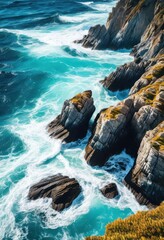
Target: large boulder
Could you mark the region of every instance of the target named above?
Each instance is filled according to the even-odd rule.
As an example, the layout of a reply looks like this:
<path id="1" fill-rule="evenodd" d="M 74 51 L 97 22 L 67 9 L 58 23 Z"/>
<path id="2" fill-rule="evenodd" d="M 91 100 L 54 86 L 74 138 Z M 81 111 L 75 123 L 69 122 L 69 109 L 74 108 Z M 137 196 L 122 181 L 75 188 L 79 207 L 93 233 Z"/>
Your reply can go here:
<path id="1" fill-rule="evenodd" d="M 91 118 L 94 111 L 95 111 L 95 107 L 93 104 L 92 92 L 89 90 L 90 91 L 85 91 L 77 95 L 71 99 L 64 102 L 63 108 L 61 114 L 56 117 L 47 127 L 49 135 L 57 139 L 61 139 L 61 140 L 66 142 L 75 141 L 78 139 L 82 138 L 86 135 L 90 118 Z"/>
<path id="2" fill-rule="evenodd" d="M 154 129 L 147 132 L 141 143 L 135 165 L 125 178 L 125 183 L 128 188 L 130 188 L 136 197 L 140 204 L 150 204 L 157 205 L 164 201 L 164 122 L 162 122 Z"/>
<path id="3" fill-rule="evenodd" d="M 133 101 L 130 97 L 124 101 L 113 107 L 109 107 L 109 108 L 101 111 L 97 116 L 95 120 L 93 131 L 85 150 L 85 158 L 88 164 L 92 165 L 93 166 L 97 165 L 102 166 L 108 159 L 111 155 L 121 151 L 122 149 L 125 145 L 126 140 L 124 139 L 127 133 L 127 127 L 133 115 Z"/>
<path id="4" fill-rule="evenodd" d="M 29 191 L 28 198 L 31 200 L 35 200 L 39 198 L 52 198 L 52 208 L 56 210 L 57 211 L 61 211 L 66 208 L 68 208 L 72 203 L 75 198 L 80 194 L 81 190 L 81 188 L 78 182 L 74 178 L 70 178 L 66 176 L 63 176 L 59 174 L 60 175 L 55 175 L 42 180 L 38 183 L 32 186 Z"/>
<path id="5" fill-rule="evenodd" d="M 118 196 L 119 193 L 118 192 L 117 185 L 115 183 L 111 183 L 105 186 L 101 189 L 100 190 L 101 192 L 104 196 L 105 197 L 109 199 L 116 198 L 114 197 Z"/>

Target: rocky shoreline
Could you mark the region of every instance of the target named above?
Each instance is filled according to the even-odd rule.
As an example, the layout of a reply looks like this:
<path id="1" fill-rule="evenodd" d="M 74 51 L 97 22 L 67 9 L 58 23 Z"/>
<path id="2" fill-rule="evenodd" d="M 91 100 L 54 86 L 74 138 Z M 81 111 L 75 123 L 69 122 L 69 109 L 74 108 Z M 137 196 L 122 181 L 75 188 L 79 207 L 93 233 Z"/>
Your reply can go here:
<path id="1" fill-rule="evenodd" d="M 117 105 L 101 110 L 95 118 L 90 138 L 85 149 L 85 159 L 88 164 L 92 166 L 103 166 L 109 157 L 120 152 L 124 149 L 136 158 L 135 164 L 124 180 L 124 184 L 133 192 L 138 202 L 145 205 L 152 207 L 159 205 L 164 199 L 164 40 L 163 22 L 164 4 L 163 0 L 120 0 L 109 16 L 106 25 L 91 27 L 87 35 L 81 40 L 75 42 L 81 44 L 85 47 L 90 47 L 94 49 L 102 49 L 109 48 L 113 49 L 128 48 L 133 48 L 131 53 L 134 57 L 134 61 L 119 67 L 101 82 L 106 89 L 112 91 L 130 89 L 129 96 Z M 62 112 L 48 125 L 47 129 L 50 136 L 65 142 L 75 141 L 86 136 L 88 128 L 89 122 L 95 109 L 91 90 L 79 94 L 71 99 L 64 102 Z M 52 207 L 56 210 L 60 211 L 70 206 L 73 201 L 81 192 L 81 187 L 75 179 L 70 179 L 66 177 L 53 176 L 31 187 L 29 193 L 29 199 L 36 199 L 40 197 L 51 197 L 53 201 Z M 105 197 L 110 198 L 114 197 L 118 195 L 117 187 L 112 182 L 111 185 L 107 186 L 100 190 Z"/>

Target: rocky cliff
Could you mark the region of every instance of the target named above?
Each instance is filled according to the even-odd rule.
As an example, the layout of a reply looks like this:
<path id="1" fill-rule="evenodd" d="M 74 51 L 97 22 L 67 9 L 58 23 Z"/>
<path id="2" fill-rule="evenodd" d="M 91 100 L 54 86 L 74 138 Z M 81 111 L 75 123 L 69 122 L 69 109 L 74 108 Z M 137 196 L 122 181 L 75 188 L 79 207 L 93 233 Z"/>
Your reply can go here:
<path id="1" fill-rule="evenodd" d="M 141 161 L 143 156 L 145 139 L 150 130 L 153 137 L 155 130 L 160 123 L 164 120 L 164 33 L 163 29 L 164 25 L 163 17 L 164 11 L 164 0 L 120 0 L 112 11 L 108 18 L 106 25 L 101 26 L 99 25 L 91 27 L 87 35 L 80 41 L 84 47 L 90 47 L 94 49 L 98 49 L 109 48 L 113 49 L 126 48 L 133 48 L 132 53 L 134 57 L 134 61 L 119 67 L 101 82 L 104 87 L 112 91 L 130 89 L 128 98 L 116 106 L 103 110 L 97 115 L 91 136 L 86 147 L 85 160 L 91 165 L 103 165 L 108 159 L 112 155 L 120 151 L 124 148 L 136 157 L 136 166 L 126 178 L 126 185 L 134 192 L 136 197 L 139 202 L 144 204 L 150 202 L 153 204 L 159 204 L 164 198 L 159 191 L 159 188 L 163 190 L 164 185 L 161 182 L 160 188 L 156 182 L 156 178 L 149 179 L 149 175 L 153 174 L 154 168 L 149 168 L 149 172 L 145 173 L 143 169 L 143 164 L 146 165 L 151 162 L 150 157 L 147 153 Z M 141 176 L 139 175 L 134 179 L 134 174 L 137 171 L 144 173 L 144 181 L 141 181 Z M 156 151 L 152 147 L 151 157 L 155 159 Z M 160 196 L 157 201 L 152 193 Z M 158 157 L 155 164 L 158 172 Z M 164 155 L 160 152 L 160 158 L 164 160 Z M 161 135 L 164 128 L 160 128 Z M 151 185 L 150 189 L 146 183 Z M 163 140 L 160 144 L 164 144 Z"/>
<path id="2" fill-rule="evenodd" d="M 98 165 L 101 166 L 113 155 L 125 149 L 137 158 L 132 169 L 125 178 L 124 183 L 134 194 L 136 198 L 141 204 L 145 204 L 153 206 L 158 205 L 164 200 L 164 111 L 164 39 L 163 24 L 164 0 L 120 0 L 110 15 L 105 26 L 98 25 L 90 29 L 88 35 L 81 40 L 75 42 L 80 42 L 86 47 L 91 47 L 95 49 L 110 48 L 114 49 L 125 48 L 133 48 L 134 61 L 119 67 L 101 82 L 106 88 L 113 91 L 126 89 L 130 89 L 128 98 L 125 99 L 116 106 L 111 106 L 100 111 L 96 117 L 93 125 L 90 138 L 85 149 L 85 160 L 92 166 Z M 65 101 L 61 113 L 47 127 L 50 137 L 58 138 L 66 142 L 74 141 L 85 136 L 88 129 L 89 121 L 95 109 L 91 90 L 78 94 L 71 99 Z M 70 206 L 75 198 L 80 194 L 81 188 L 76 180 L 57 175 L 41 181 L 30 188 L 28 198 L 34 200 L 41 197 L 48 197 L 52 198 L 52 206 L 55 210 L 60 211 Z M 118 193 L 116 186 L 109 184 L 100 190 L 108 198 L 115 197 Z M 138 239 L 132 234 L 129 239 Z M 106 236 L 100 239 L 108 239 Z"/>
<path id="3" fill-rule="evenodd" d="M 132 191 L 136 197 L 140 204 L 148 204 L 150 203 L 155 205 L 159 205 L 164 199 L 164 142 L 164 121 L 155 128 L 153 130 L 147 131 L 141 143 L 135 165 L 125 179 L 125 185 L 129 187 Z"/>
<path id="4" fill-rule="evenodd" d="M 83 39 L 79 41 L 83 44 L 84 47 L 91 47 L 94 49 L 113 48 L 111 49 L 127 48 L 131 48 L 135 45 L 139 43 L 145 31 L 153 19 L 160 7 L 161 7 L 162 1 L 158 0 L 120 0 L 117 4 L 108 18 L 106 25 L 98 25 L 91 27 L 87 35 Z"/>
<path id="5" fill-rule="evenodd" d="M 133 47 L 132 54 L 135 58 L 134 62 L 129 63 L 117 68 L 115 72 L 111 74 L 102 81 L 103 86 L 113 91 L 127 89 L 131 88 L 137 80 L 155 64 L 160 61 L 164 52 L 164 25 L 163 21 L 164 7 L 164 1 L 162 0 L 151 1 L 145 0 L 141 1 L 136 1 L 139 2 L 136 7 L 132 7 L 131 14 L 133 14 L 136 8 L 140 4 L 141 6 L 140 10 L 138 10 L 138 15 L 142 19 L 144 23 L 145 19 L 143 12 L 147 15 L 147 25 L 146 27 L 140 36 L 138 42 L 131 44 L 128 46 Z M 138 37 L 138 33 L 129 20 L 127 24 L 130 28 L 134 29 L 134 33 Z M 126 30 L 121 26 L 120 31 L 123 32 Z M 130 37 L 128 35 L 127 43 L 128 45 Z M 140 27 L 142 28 L 142 24 L 138 22 Z M 149 7 L 151 7 L 151 11 L 149 13 Z M 126 45 L 121 46 L 126 48 Z M 135 1 L 128 1 L 129 2 L 135 2 Z M 119 39 L 117 39 L 116 44 Z"/>

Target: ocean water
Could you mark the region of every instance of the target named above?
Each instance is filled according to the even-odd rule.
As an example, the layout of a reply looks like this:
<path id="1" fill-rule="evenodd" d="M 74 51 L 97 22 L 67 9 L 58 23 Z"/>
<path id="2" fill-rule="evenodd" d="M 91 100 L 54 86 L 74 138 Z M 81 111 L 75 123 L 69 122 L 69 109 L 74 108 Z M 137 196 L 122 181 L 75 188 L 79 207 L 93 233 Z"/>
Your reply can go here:
<path id="1" fill-rule="evenodd" d="M 79 39 L 86 33 L 91 25 L 105 22 L 110 11 L 117 1 L 109 0 L 98 1 L 72 0 L 20 0 L 16 1 L 10 0 L 0 1 L 0 239 L 9 240 L 39 240 L 43 239 L 52 240 L 80 240 L 89 235 L 100 235 L 104 234 L 106 224 L 118 218 L 124 218 L 137 211 L 142 209 L 128 189 L 122 184 L 122 180 L 133 164 L 133 159 L 124 152 L 111 158 L 103 168 L 93 168 L 87 165 L 84 159 L 84 149 L 90 134 L 90 130 L 85 138 L 76 142 L 68 144 L 61 144 L 59 140 L 50 139 L 45 129 L 46 125 L 60 113 L 64 100 L 68 99 L 80 92 L 91 88 L 95 102 L 96 110 L 91 121 L 92 123 L 97 113 L 103 108 L 114 105 L 127 96 L 128 91 L 112 93 L 105 90 L 98 82 L 122 64 L 132 60 L 127 50 L 115 51 L 107 50 L 101 51 L 86 49 L 72 41 Z M 55 212 L 51 207 L 51 199 L 41 199 L 34 201 L 28 201 L 27 196 L 29 187 L 43 178 L 58 173 L 77 178 L 82 188 L 82 193 L 74 202 L 72 206 L 61 213 Z M 105 199 L 100 192 L 99 188 L 111 182 L 117 182 L 120 195 L 117 199 L 109 200 Z"/>

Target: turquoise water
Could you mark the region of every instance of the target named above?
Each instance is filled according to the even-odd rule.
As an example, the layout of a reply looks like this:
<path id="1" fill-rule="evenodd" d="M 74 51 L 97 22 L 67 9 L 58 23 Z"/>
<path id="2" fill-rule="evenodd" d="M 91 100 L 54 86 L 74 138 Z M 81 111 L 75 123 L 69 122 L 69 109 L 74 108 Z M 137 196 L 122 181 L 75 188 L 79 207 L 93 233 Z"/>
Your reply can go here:
<path id="1" fill-rule="evenodd" d="M 84 159 L 84 149 L 90 134 L 90 130 L 85 138 L 74 143 L 63 145 L 58 140 L 50 139 L 45 129 L 46 125 L 60 113 L 64 100 L 69 99 L 79 92 L 90 89 L 92 90 L 96 108 L 92 121 L 98 112 L 103 108 L 114 105 L 127 96 L 128 91 L 114 93 L 106 92 L 98 82 L 122 64 L 132 59 L 127 50 L 117 51 L 93 51 L 73 43 L 74 40 L 79 39 L 86 33 L 90 26 L 99 23 L 105 23 L 108 14 L 117 1 L 94 1 L 90 2 L 84 1 L 46 1 L 42 0 L 38 1 L 27 0 L 17 1 L 8 0 L 1 3 L 0 10 L 0 104 L 0 189 L 0 239 L 10 240 L 35 240 L 41 239 L 68 240 L 80 240 L 89 235 L 103 235 L 107 223 L 119 218 L 124 218 L 141 208 L 132 195 L 121 182 L 133 163 L 133 159 L 124 152 L 111 158 L 103 168 L 93 168 L 87 165 Z M 51 200 L 41 199 L 34 201 L 27 201 L 27 194 L 30 186 L 43 178 L 58 173 L 76 178 L 82 187 L 83 191 L 79 198 L 75 201 L 71 207 L 61 213 L 54 212 L 51 207 Z M 110 182 L 116 182 L 120 193 L 120 197 L 109 201 L 99 192 L 99 188 Z M 124 166 L 121 170 L 119 162 L 123 162 Z"/>

